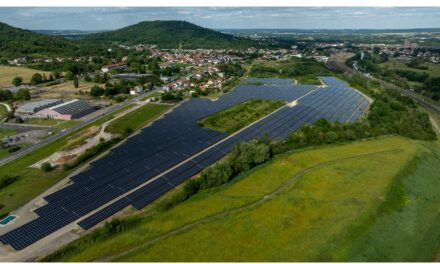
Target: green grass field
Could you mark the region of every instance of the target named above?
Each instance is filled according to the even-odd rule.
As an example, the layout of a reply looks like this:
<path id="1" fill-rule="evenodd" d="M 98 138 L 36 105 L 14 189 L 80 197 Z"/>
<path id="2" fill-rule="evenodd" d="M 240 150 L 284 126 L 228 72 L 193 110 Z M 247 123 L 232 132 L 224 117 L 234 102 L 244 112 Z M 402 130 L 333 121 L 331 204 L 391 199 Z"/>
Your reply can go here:
<path id="1" fill-rule="evenodd" d="M 386 62 L 379 65 L 381 66 L 381 67 L 390 69 L 405 70 L 409 70 L 417 72 L 426 72 L 429 76 L 434 77 L 440 77 L 440 65 L 430 62 L 425 62 L 420 65 L 424 66 L 428 66 L 428 70 L 425 70 L 408 67 L 405 63 L 394 59 L 391 59 Z"/>
<path id="2" fill-rule="evenodd" d="M 9 151 L 10 148 L 6 149 L 0 149 L 0 158 L 3 158 L 11 154 Z M 19 147 L 23 149 L 24 148 L 28 147 L 31 144 L 29 143 L 21 143 L 23 144 L 18 144 Z"/>
<path id="3" fill-rule="evenodd" d="M 154 118 L 158 116 L 170 108 L 171 107 L 167 105 L 153 104 L 147 104 L 115 120 L 106 127 L 106 132 L 121 134 L 125 134 L 127 130 L 136 131 L 144 126 Z"/>
<path id="4" fill-rule="evenodd" d="M 15 130 L 7 128 L 0 128 L 0 139 L 7 136 L 11 136 L 17 134 L 17 132 Z"/>
<path id="5" fill-rule="evenodd" d="M 147 101 L 145 100 L 155 97 L 161 97 L 159 96 L 163 93 L 159 92 L 155 91 L 157 92 L 154 92 L 144 98 L 143 101 Z"/>
<path id="6" fill-rule="evenodd" d="M 134 106 L 132 103 L 112 114 L 99 119 L 76 132 L 73 132 L 49 144 L 44 147 L 30 153 L 7 164 L 0 167 L 0 177 L 8 175 L 20 176 L 20 179 L 12 184 L 0 190 L 0 215 L 5 214 L 21 206 L 44 191 L 58 181 L 67 175 L 67 172 L 60 170 L 54 170 L 50 172 L 43 172 L 41 169 L 31 168 L 29 166 L 61 149 L 73 139 L 79 137 L 84 130 L 90 127 L 99 125 L 113 118 L 118 114 Z"/>
<path id="7" fill-rule="evenodd" d="M 279 101 L 261 100 L 251 100 L 234 106 L 204 118 L 198 121 L 198 124 L 202 127 L 223 132 L 231 133 L 235 132 L 249 124 L 269 114 L 284 105 L 284 103 Z"/>
<path id="8" fill-rule="evenodd" d="M 440 175 L 440 152 L 438 143 L 425 143 L 397 137 L 384 137 L 378 139 L 345 144 L 312 148 L 281 155 L 241 176 L 222 187 L 201 192 L 188 200 L 167 211 L 159 210 L 160 200 L 140 213 L 127 219 L 138 219 L 139 223 L 124 231 L 100 238 L 95 231 L 75 241 L 44 260 L 49 261 L 215 261 L 414 261 L 432 261 L 439 247 L 440 224 L 438 211 Z"/>
<path id="9" fill-rule="evenodd" d="M 7 85 L 11 85 L 12 80 L 17 76 L 23 77 L 23 81 L 26 82 L 30 82 L 31 78 L 34 73 L 37 73 L 46 74 L 47 77 L 49 77 L 50 72 L 41 71 L 28 68 L 24 67 L 6 66 L 0 66 L 0 84 Z"/>
<path id="10" fill-rule="evenodd" d="M 79 123 L 81 121 L 75 120 L 68 120 L 68 121 L 53 119 L 29 118 L 31 119 L 26 120 L 26 124 L 40 125 L 43 126 L 52 126 L 57 127 L 63 129 L 65 128 L 69 128 Z"/>

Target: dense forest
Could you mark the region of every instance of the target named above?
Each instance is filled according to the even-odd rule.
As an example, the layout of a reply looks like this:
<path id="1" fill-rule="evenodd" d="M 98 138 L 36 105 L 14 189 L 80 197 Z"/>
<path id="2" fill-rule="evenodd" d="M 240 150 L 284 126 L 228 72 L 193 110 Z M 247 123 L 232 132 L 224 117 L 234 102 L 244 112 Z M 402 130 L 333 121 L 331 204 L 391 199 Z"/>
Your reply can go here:
<path id="1" fill-rule="evenodd" d="M 43 55 L 56 54 L 62 55 L 72 53 L 77 49 L 77 45 L 66 39 L 58 37 L 49 36 L 38 34 L 28 30 L 19 29 L 0 22 L 0 56 L 8 56 L 6 57 L 21 56 L 31 54 L 39 54 Z"/>
<path id="2" fill-rule="evenodd" d="M 36 57 L 53 56 L 72 56 L 93 55 L 97 56 L 106 53 L 108 48 L 118 44 L 153 44 L 157 45 L 161 48 L 209 48 L 216 49 L 231 48 L 238 49 L 247 48 L 253 46 L 259 46 L 260 44 L 249 39 L 237 37 L 205 28 L 183 21 L 146 21 L 117 30 L 100 33 L 96 33 L 88 35 L 82 39 L 71 40 L 60 37 L 40 34 L 27 30 L 16 28 L 0 22 L 0 57 L 7 58 L 14 58 L 22 56 L 32 56 Z"/>
<path id="3" fill-rule="evenodd" d="M 106 32 L 91 34 L 85 37 L 83 41 L 91 43 L 112 43 L 116 42 L 121 43 L 137 44 L 141 43 L 148 44 L 154 44 L 164 48 L 243 48 L 255 46 L 255 42 L 248 39 L 236 37 L 198 26 L 188 22 L 182 21 L 145 21 L 137 24 L 122 28 L 117 30 Z"/>

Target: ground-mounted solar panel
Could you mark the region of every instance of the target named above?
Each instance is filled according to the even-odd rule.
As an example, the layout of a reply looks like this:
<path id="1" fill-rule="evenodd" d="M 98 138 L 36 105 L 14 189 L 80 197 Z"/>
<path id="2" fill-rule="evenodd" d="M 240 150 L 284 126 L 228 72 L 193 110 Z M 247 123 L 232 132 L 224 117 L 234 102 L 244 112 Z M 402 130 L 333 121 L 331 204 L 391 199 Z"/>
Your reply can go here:
<path id="1" fill-rule="evenodd" d="M 126 207 L 130 204 L 129 200 L 125 198 L 122 198 L 117 201 L 109 205 L 90 216 L 83 220 L 78 223 L 79 226 L 84 229 L 87 230 L 91 228 L 99 223 L 104 220 L 110 217 L 120 211 Z"/>
<path id="2" fill-rule="evenodd" d="M 87 229 L 125 207 L 128 201 L 136 208 L 140 209 L 222 157 L 230 150 L 235 142 L 248 140 L 268 134 L 272 138 L 286 136 L 306 123 L 312 123 L 321 118 L 326 117 L 354 122 L 369 105 L 365 98 L 335 78 L 322 78 L 329 85 L 325 88 L 308 85 L 293 85 L 290 79 L 269 79 L 246 79 L 232 91 L 215 101 L 199 98 L 195 98 L 185 102 L 161 119 L 156 121 L 150 126 L 143 128 L 138 135 L 130 138 L 123 144 L 112 150 L 112 154 L 92 163 L 90 169 L 71 177 L 73 184 L 45 197 L 49 204 L 35 210 L 40 217 L 1 236 L 0 241 L 17 249 L 21 249 L 67 224 L 118 198 L 115 202 L 80 222 L 80 226 Z M 295 107 L 285 107 L 219 144 L 191 159 L 194 155 L 227 137 L 227 134 L 201 128 L 196 124 L 197 120 L 251 99 L 266 99 L 290 102 L 307 94 Z M 264 85 L 249 85 L 254 81 L 263 81 Z M 140 188 L 129 195 L 123 195 L 134 188 Z M 159 175 L 157 179 L 147 182 Z"/>

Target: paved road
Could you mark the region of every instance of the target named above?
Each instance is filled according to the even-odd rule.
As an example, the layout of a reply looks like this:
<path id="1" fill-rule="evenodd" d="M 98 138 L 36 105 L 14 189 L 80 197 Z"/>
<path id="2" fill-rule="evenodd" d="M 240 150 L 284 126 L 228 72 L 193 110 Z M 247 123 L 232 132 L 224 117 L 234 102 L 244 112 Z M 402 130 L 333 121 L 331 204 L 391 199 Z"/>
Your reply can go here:
<path id="1" fill-rule="evenodd" d="M 116 111 L 130 104 L 140 100 L 147 96 L 153 92 L 155 92 L 155 90 L 144 94 L 127 101 L 106 108 L 107 112 L 80 123 L 70 128 L 63 130 L 60 132 L 24 149 L 18 151 L 4 158 L 0 159 L 0 166 L 4 165 L 12 161 L 44 146 L 70 133 L 80 129 L 99 119 Z"/>

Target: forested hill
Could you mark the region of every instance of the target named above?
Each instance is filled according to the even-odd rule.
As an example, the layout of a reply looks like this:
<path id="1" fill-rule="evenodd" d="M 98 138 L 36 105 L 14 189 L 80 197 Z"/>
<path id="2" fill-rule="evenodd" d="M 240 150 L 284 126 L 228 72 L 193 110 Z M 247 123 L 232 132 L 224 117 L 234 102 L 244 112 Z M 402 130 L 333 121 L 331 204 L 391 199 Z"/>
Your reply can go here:
<path id="1" fill-rule="evenodd" d="M 100 43 L 109 43 L 148 44 L 155 44 L 162 48 L 244 48 L 253 46 L 257 46 L 257 43 L 249 39 L 235 37 L 231 35 L 222 33 L 209 29 L 201 27 L 185 21 L 146 21 L 116 30 L 101 33 L 91 34 L 85 37 L 82 41 Z"/>
<path id="2" fill-rule="evenodd" d="M 40 34 L 27 30 L 16 28 L 0 22 L 0 56 L 12 57 L 17 56 L 33 55 L 37 54 L 46 55 L 55 55 L 72 54 L 77 48 L 75 43 L 60 37 L 48 36 Z"/>

